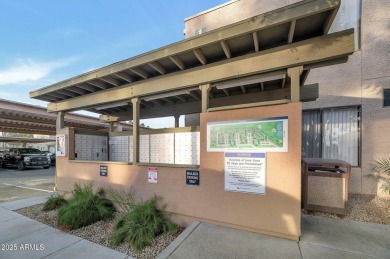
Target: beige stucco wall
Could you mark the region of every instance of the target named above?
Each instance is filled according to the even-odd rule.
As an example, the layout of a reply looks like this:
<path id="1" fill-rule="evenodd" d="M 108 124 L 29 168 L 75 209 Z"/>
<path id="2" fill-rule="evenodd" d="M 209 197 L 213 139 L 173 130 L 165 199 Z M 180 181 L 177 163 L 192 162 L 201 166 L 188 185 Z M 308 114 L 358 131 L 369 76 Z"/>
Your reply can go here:
<path id="1" fill-rule="evenodd" d="M 201 114 L 201 149 L 200 186 L 187 186 L 185 179 L 185 168 L 158 167 L 158 184 L 148 184 L 147 175 L 148 166 L 101 162 L 99 163 L 89 162 L 69 161 L 67 157 L 57 157 L 56 182 L 58 191 L 70 191 L 74 183 L 86 183 L 93 182 L 95 187 L 113 187 L 127 190 L 131 188 L 138 198 L 146 199 L 156 194 L 162 197 L 167 206 L 166 210 L 172 213 L 174 221 L 182 225 L 187 225 L 193 220 L 199 220 L 291 239 L 297 239 L 300 235 L 300 211 L 301 179 L 300 175 L 301 137 L 301 103 L 291 104 Z M 224 156 L 223 152 L 213 153 L 206 153 L 207 122 L 215 121 L 238 120 L 254 118 L 266 118 L 276 116 L 289 116 L 288 140 L 289 138 L 288 152 L 267 154 L 267 195 L 248 194 L 224 191 Z M 69 155 L 73 153 L 72 140 L 73 142 L 72 131 L 66 128 L 58 132 L 69 134 Z M 99 173 L 100 165 L 108 165 L 108 177 L 101 177 Z"/>
<path id="2" fill-rule="evenodd" d="M 303 104 L 304 109 L 353 105 L 361 105 L 361 167 L 352 169 L 350 184 L 350 191 L 356 193 L 378 194 L 383 195 L 380 190 L 380 184 L 366 177 L 370 170 L 370 163 L 380 158 L 390 156 L 390 137 L 389 133 L 390 125 L 390 108 L 383 108 L 383 89 L 390 89 L 390 15 L 390 1 L 386 0 L 376 1 L 362 0 L 361 40 L 362 47 L 350 57 L 348 63 L 312 70 L 306 82 L 307 84 L 318 82 L 320 86 L 320 98 L 315 102 Z"/>
<path id="3" fill-rule="evenodd" d="M 185 20 L 185 27 L 184 31 L 186 39 L 187 38 L 195 36 L 195 30 L 200 29 L 205 27 L 207 32 L 251 17 L 260 14 L 300 1 L 298 0 L 278 0 L 274 1 L 264 0 L 233 0 L 214 8 L 187 18 Z"/>
<path id="4" fill-rule="evenodd" d="M 360 105 L 362 109 L 361 118 L 361 166 L 353 168 L 350 180 L 350 192 L 355 193 L 377 194 L 384 195 L 380 191 L 380 184 L 366 177 L 369 172 L 371 162 L 380 158 L 390 156 L 390 138 L 389 134 L 390 124 L 390 108 L 383 108 L 383 88 L 390 89 L 390 0 L 362 0 L 361 39 L 361 48 L 352 55 L 347 63 L 318 69 L 311 70 L 305 84 L 319 83 L 319 98 L 316 102 L 303 103 L 303 109 L 307 109 L 356 105 Z M 241 0 L 239 1 L 232 1 L 227 5 L 192 17 L 185 21 L 186 37 L 192 37 L 195 30 L 204 27 L 209 31 L 252 16 L 300 1 L 278 0 L 274 1 L 258 0 Z"/>

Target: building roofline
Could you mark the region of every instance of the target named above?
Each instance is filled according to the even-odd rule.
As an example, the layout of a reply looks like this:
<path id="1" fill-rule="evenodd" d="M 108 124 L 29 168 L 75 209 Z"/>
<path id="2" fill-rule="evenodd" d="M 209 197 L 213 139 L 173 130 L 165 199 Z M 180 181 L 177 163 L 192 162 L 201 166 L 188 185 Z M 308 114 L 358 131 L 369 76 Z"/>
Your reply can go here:
<path id="1" fill-rule="evenodd" d="M 190 20 L 194 18 L 205 14 L 216 10 L 229 5 L 239 1 L 241 0 L 232 0 L 228 2 L 227 2 L 212 8 L 206 10 L 196 14 L 188 17 L 184 19 L 184 22 L 188 22 L 186 21 Z"/>

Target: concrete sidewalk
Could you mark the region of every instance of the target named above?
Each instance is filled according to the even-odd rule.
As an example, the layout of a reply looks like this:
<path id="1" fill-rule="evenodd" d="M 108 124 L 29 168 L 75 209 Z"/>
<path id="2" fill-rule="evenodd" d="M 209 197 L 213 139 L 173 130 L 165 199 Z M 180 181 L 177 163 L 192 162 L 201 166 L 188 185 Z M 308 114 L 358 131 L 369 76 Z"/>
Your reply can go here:
<path id="1" fill-rule="evenodd" d="M 331 259 L 338 258 L 349 258 L 353 259 L 360 258 L 390 258 L 390 226 L 360 222 L 342 220 L 322 217 L 302 215 L 302 235 L 299 242 L 287 240 L 229 228 L 205 223 L 194 222 L 186 231 L 183 236 L 174 241 L 178 244 L 173 243 L 162 253 L 166 252 L 161 258 L 167 257 L 171 259 L 182 258 L 279 258 L 286 258 L 293 259 L 297 258 L 320 259 L 327 258 Z"/>
<path id="2" fill-rule="evenodd" d="M 134 258 L 127 255 L 89 241 L 73 235 L 68 234 L 57 229 L 48 226 L 36 221 L 23 216 L 13 211 L 22 208 L 42 203 L 50 196 L 44 196 L 34 197 L 21 200 L 0 203 L 0 258 L 4 259 L 13 258 L 17 259 L 26 258 L 32 259 L 39 258 L 70 258 L 74 259 L 83 258 Z"/>
<path id="3" fill-rule="evenodd" d="M 194 222 L 160 254 L 158 258 L 279 258 L 355 258 L 390 258 L 390 226 L 303 215 L 302 220 L 302 236 L 299 242 L 282 239 L 205 223 Z M 0 203 L 0 258 L 70 258 L 74 259 L 81 258 L 133 258 L 116 251 L 55 229 L 11 211 L 44 202 L 48 196 L 41 196 L 9 202 Z"/>

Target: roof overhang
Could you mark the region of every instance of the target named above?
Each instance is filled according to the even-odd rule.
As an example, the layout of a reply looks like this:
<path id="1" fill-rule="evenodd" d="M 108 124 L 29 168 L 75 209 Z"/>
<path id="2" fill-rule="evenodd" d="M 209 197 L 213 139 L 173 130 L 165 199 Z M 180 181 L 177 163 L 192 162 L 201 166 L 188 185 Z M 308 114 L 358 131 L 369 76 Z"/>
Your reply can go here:
<path id="1" fill-rule="evenodd" d="M 0 143 L 37 143 L 46 143 L 55 142 L 55 139 L 51 139 L 33 138 L 26 138 L 8 137 L 0 137 Z"/>
<path id="2" fill-rule="evenodd" d="M 340 5 L 340 0 L 306 0 L 197 36 L 111 65 L 31 92 L 29 97 L 51 102 L 48 106 L 48 111 L 69 111 L 86 109 L 103 115 L 101 119 L 128 119 L 132 109 L 130 99 L 136 97 L 141 98 L 141 118 L 164 116 L 162 111 L 168 111 L 164 115 L 195 113 L 201 97 L 199 85 L 209 84 L 213 86 L 209 94 L 211 106 L 232 103 L 249 102 L 255 96 L 266 101 L 288 98 L 290 83 L 286 70 L 291 67 L 304 66 L 301 80 L 302 86 L 310 69 L 345 62 L 354 51 L 353 29 L 327 35 L 329 29 Z M 302 87 L 301 92 L 306 90 L 310 87 Z M 230 87 L 217 87 L 222 85 L 230 85 Z M 312 100 L 313 96 L 307 99 Z"/>
<path id="3" fill-rule="evenodd" d="M 2 99 L 0 99 L 0 132 L 6 132 L 30 134 L 51 135 L 56 135 L 56 122 L 57 116 L 54 114 L 48 114 L 46 108 L 38 106 L 21 103 Z M 72 127 L 98 131 L 108 131 L 108 124 L 100 122 L 98 118 L 77 114 L 69 113 L 65 115 L 65 125 L 68 127 Z M 133 126 L 125 124 L 121 124 L 127 131 Z"/>

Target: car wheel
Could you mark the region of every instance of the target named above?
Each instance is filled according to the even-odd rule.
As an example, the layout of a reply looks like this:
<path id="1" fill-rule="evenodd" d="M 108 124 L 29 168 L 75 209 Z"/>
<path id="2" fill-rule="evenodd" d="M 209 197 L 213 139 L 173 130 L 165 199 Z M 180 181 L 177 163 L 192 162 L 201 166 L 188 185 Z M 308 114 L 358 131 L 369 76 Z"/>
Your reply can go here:
<path id="1" fill-rule="evenodd" d="M 49 166 L 44 166 L 43 169 L 49 169 L 50 168 L 50 164 Z"/>
<path id="2" fill-rule="evenodd" d="M 21 171 L 25 169 L 25 165 L 24 165 L 23 161 L 19 161 L 17 165 L 18 166 L 18 170 Z"/>

